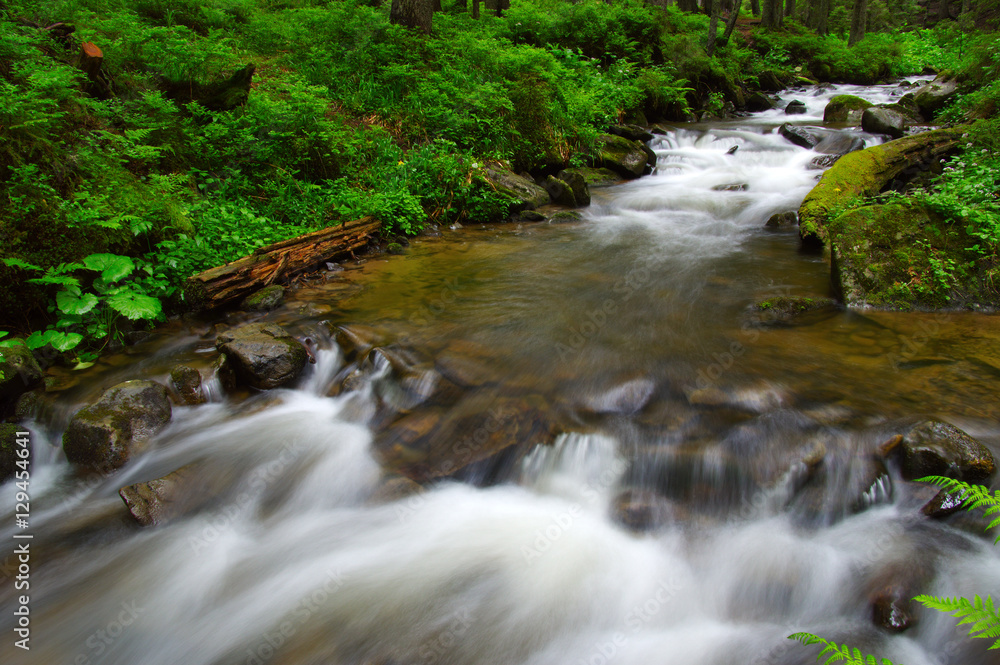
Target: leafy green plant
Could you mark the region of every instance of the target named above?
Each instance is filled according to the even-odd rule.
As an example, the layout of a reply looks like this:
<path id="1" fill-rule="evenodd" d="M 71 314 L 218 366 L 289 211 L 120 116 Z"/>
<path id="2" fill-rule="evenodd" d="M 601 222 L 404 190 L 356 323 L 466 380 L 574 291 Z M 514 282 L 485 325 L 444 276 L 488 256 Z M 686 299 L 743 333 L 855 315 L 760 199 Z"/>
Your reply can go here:
<path id="1" fill-rule="evenodd" d="M 119 334 L 118 321 L 122 317 L 131 321 L 153 321 L 162 317 L 162 307 L 159 300 L 142 292 L 126 280 L 135 270 L 135 264 L 130 257 L 106 254 L 90 254 L 79 263 L 66 263 L 46 269 L 18 259 L 4 259 L 5 265 L 43 273 L 40 277 L 30 278 L 28 282 L 59 287 L 50 310 L 57 315 L 57 322 L 45 330 L 33 331 L 24 342 L 31 350 L 49 345 L 62 352 L 73 350 L 85 340 L 102 346 Z"/>
<path id="2" fill-rule="evenodd" d="M 826 655 L 825 664 L 829 664 L 843 662 L 849 665 L 893 665 L 892 661 L 886 658 L 878 660 L 875 656 L 864 654 L 857 648 L 845 644 L 839 645 L 832 641 L 809 633 L 801 632 L 790 635 L 789 639 L 796 640 L 807 646 L 819 644 L 824 647 L 817 656 L 817 660 L 822 660 Z"/>

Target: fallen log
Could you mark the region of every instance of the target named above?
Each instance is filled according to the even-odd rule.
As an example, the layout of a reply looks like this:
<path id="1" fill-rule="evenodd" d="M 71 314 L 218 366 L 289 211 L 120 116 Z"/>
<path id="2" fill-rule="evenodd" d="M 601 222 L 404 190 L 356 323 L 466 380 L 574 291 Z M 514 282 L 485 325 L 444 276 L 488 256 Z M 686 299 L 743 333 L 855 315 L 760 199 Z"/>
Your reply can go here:
<path id="1" fill-rule="evenodd" d="M 364 247 L 380 228 L 382 222 L 370 217 L 365 217 L 260 248 L 251 255 L 188 277 L 185 289 L 185 299 L 196 309 L 213 309 L 240 300 L 253 292 L 278 280 L 287 279 L 323 262 L 343 258 Z"/>

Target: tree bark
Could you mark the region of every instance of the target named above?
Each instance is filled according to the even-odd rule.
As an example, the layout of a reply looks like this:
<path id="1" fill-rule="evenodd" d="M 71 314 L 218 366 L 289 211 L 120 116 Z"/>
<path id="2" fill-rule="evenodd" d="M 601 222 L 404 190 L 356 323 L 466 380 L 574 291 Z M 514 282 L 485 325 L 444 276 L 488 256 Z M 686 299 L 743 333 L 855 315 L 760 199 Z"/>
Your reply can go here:
<path id="1" fill-rule="evenodd" d="M 708 30 L 708 37 L 706 47 L 706 51 L 709 58 L 713 55 L 716 45 L 719 17 L 719 10 L 720 0 L 706 0 L 710 14 L 710 18 Z"/>
<path id="2" fill-rule="evenodd" d="M 211 309 L 234 302 L 275 281 L 293 276 L 322 262 L 349 256 L 366 245 L 381 226 L 380 221 L 366 217 L 260 248 L 251 255 L 203 272 L 188 278 L 185 289 L 185 298 L 198 309 Z"/>
<path id="3" fill-rule="evenodd" d="M 473 4 L 472 17 L 474 19 L 480 19 L 480 0 L 473 0 Z"/>
<path id="4" fill-rule="evenodd" d="M 390 22 L 397 25 L 402 25 L 408 28 L 420 30 L 426 34 L 430 33 L 432 28 L 433 8 L 433 0 L 393 0 L 390 11 Z"/>
<path id="5" fill-rule="evenodd" d="M 725 30 L 721 41 L 723 44 L 727 44 L 735 27 L 736 23 L 738 19 L 742 3 L 743 0 L 735 0 L 735 4 L 727 22 Z"/>
<path id="6" fill-rule="evenodd" d="M 849 39 L 849 46 L 853 46 L 864 38 L 866 30 L 867 16 L 867 0 L 854 0 L 854 4 Z"/>
<path id="7" fill-rule="evenodd" d="M 939 0 L 939 20 L 945 20 L 950 18 L 950 12 L 948 2 L 948 0 Z"/>
<path id="8" fill-rule="evenodd" d="M 761 13 L 760 0 L 751 0 L 751 12 L 753 16 L 760 17 Z"/>
<path id="9" fill-rule="evenodd" d="M 796 0 L 787 0 L 785 6 L 784 17 L 793 17 L 796 9 Z"/>

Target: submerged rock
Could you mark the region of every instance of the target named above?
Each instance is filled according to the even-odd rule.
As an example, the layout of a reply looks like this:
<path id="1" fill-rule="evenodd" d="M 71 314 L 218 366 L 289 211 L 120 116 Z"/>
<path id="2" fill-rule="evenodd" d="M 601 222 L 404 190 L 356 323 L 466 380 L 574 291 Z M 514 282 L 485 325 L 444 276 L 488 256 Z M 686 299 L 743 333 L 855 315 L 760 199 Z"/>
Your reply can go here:
<path id="1" fill-rule="evenodd" d="M 166 425 L 171 419 L 172 411 L 167 388 L 153 381 L 137 380 L 119 384 L 105 391 L 95 403 L 83 408 L 73 417 L 63 436 L 63 449 L 69 462 L 93 468 L 103 472 L 110 472 L 123 466 L 135 454 L 143 449 L 150 438 Z"/>
<path id="2" fill-rule="evenodd" d="M 776 213 L 769 218 L 765 224 L 766 228 L 773 229 L 789 228 L 796 226 L 798 222 L 798 216 L 796 212 L 792 211 L 788 211 L 780 213 Z"/>
<path id="3" fill-rule="evenodd" d="M 276 323 L 249 323 L 217 336 L 216 347 L 231 360 L 237 379 L 256 389 L 270 389 L 284 385 L 298 376 L 306 364 L 307 354 L 305 347 Z"/>
<path id="4" fill-rule="evenodd" d="M 824 312 L 833 313 L 839 309 L 837 302 L 831 298 L 823 297 L 779 296 L 756 303 L 752 309 L 747 321 L 752 325 L 762 327 L 792 325 L 797 318 L 812 312 Z"/>

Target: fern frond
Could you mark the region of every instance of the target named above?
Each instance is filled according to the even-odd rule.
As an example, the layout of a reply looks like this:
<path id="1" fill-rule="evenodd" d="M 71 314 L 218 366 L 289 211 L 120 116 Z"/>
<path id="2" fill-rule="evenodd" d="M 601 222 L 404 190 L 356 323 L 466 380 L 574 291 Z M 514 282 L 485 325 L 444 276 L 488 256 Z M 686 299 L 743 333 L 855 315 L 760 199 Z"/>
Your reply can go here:
<path id="1" fill-rule="evenodd" d="M 928 482 L 959 495 L 963 501 L 962 507 L 969 511 L 979 508 L 984 508 L 987 518 L 1000 512 L 1000 489 L 992 493 L 986 488 L 979 485 L 972 485 L 966 482 L 940 476 L 928 476 L 917 480 L 924 482 Z M 1000 515 L 992 520 L 986 528 L 988 530 L 1000 525 Z M 998 535 L 994 542 L 1000 542 L 1000 535 Z"/>
<path id="2" fill-rule="evenodd" d="M 826 655 L 825 665 L 842 662 L 848 665 L 894 665 L 891 660 L 884 658 L 877 660 L 875 656 L 862 654 L 859 649 L 851 647 L 845 644 L 839 646 L 834 642 L 810 633 L 800 632 L 788 636 L 788 639 L 796 640 L 806 645 L 822 644 L 824 647 L 817 656 L 817 660 L 821 660 Z"/>
<path id="3" fill-rule="evenodd" d="M 914 598 L 929 608 L 952 614 L 961 621 L 957 625 L 972 624 L 969 629 L 969 635 L 974 638 L 993 639 L 994 643 L 989 649 L 1000 649 L 1000 613 L 989 595 L 984 600 L 977 595 L 971 600 L 960 597 L 952 599 L 923 595 Z"/>

